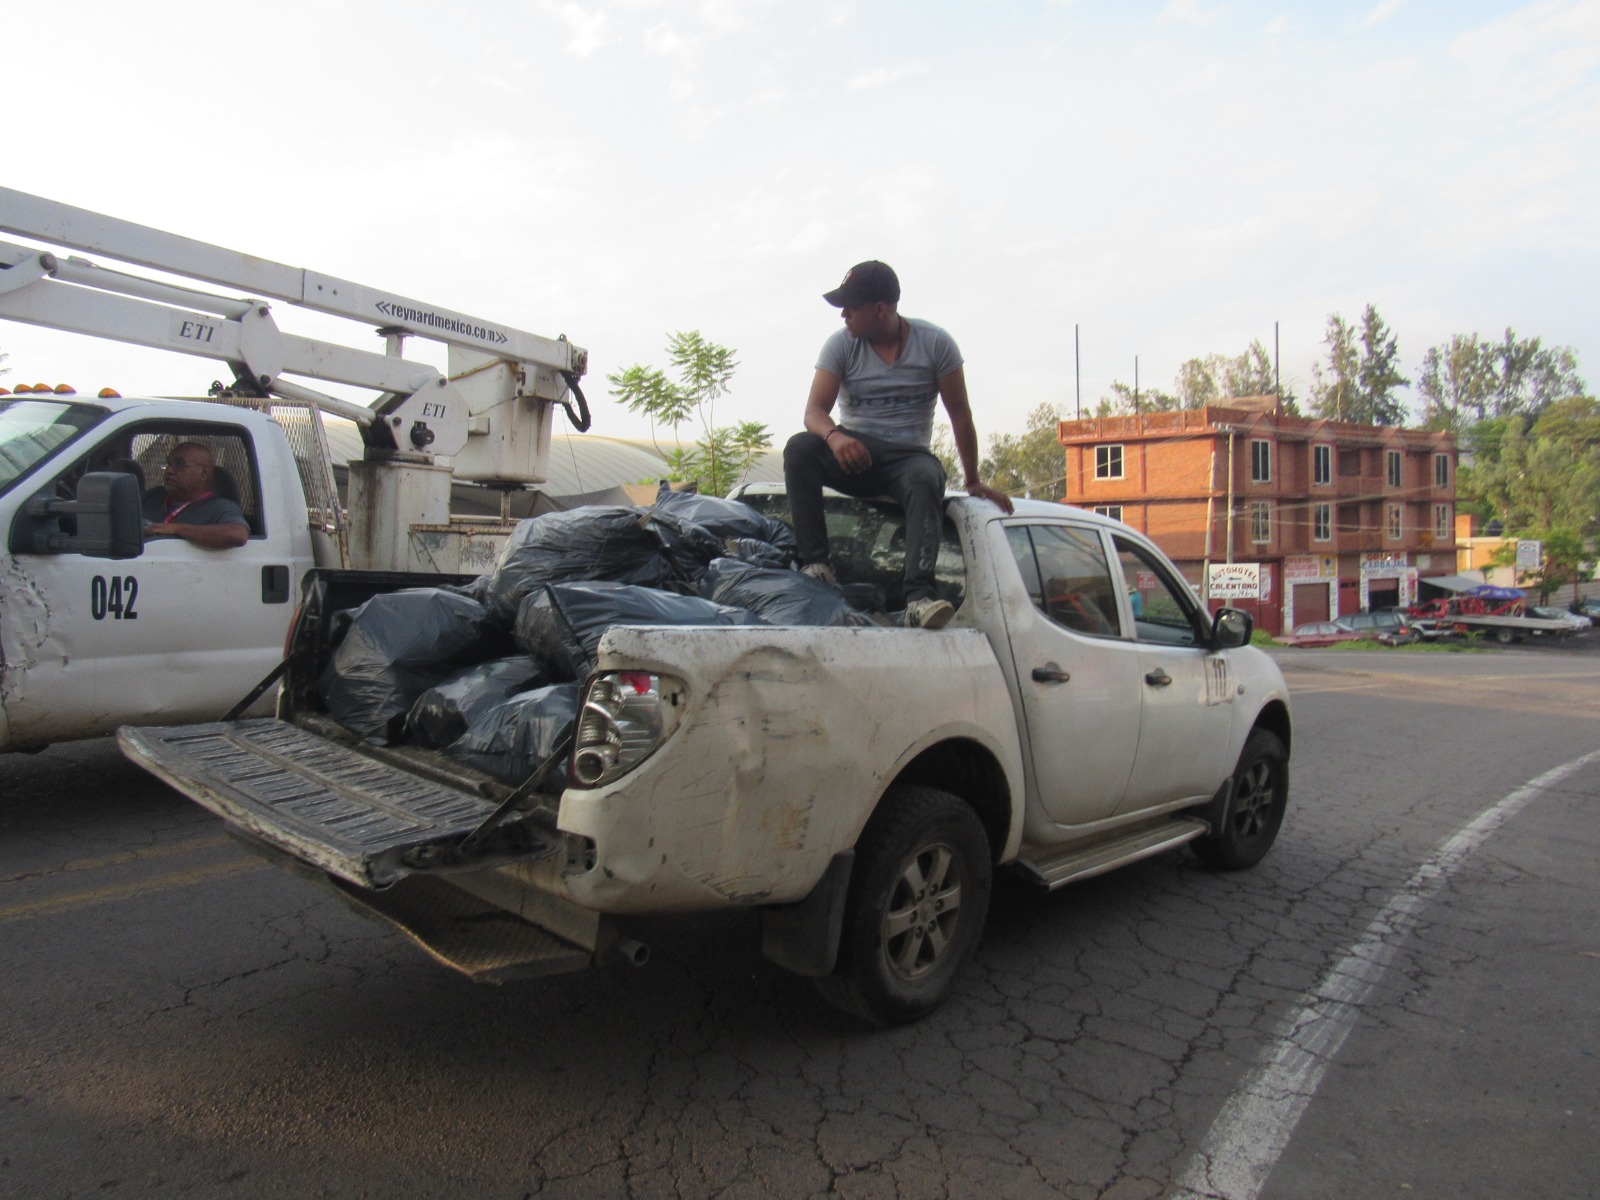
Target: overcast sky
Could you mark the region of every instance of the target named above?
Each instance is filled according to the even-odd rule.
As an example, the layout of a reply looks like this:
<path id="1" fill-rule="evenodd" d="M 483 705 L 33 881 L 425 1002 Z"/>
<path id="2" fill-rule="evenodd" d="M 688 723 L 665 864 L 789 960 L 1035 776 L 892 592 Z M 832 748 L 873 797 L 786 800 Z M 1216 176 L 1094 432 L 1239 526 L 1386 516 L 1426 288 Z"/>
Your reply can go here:
<path id="1" fill-rule="evenodd" d="M 180 4 L 58 0 L 7 11 L 6 185 L 587 346 L 595 433 L 643 437 L 645 424 L 609 400 L 604 376 L 635 362 L 664 363 L 668 331 L 691 328 L 736 350 L 740 365 L 718 420 L 763 420 L 779 441 L 797 428 L 818 348 L 839 318 L 820 298 L 858 259 L 884 258 L 903 279 L 902 312 L 945 326 L 962 347 L 980 433 L 1016 432 L 1041 401 L 1075 406 L 1074 325 L 1081 327 L 1081 396 L 1086 410 L 1119 379 L 1169 390 L 1183 360 L 1280 338 L 1284 385 L 1305 395 L 1330 312 L 1353 320 L 1372 301 L 1396 332 L 1406 373 L 1451 333 L 1519 334 L 1574 348 L 1592 391 L 1600 371 L 1595 295 L 1600 286 L 1600 0 L 1366 0 L 1355 4 L 1193 0 L 970 0 L 837 4 L 824 0 L 414 0 Z M 43 381 L 161 393 L 202 391 L 219 367 L 3 324 L 9 383 Z M 282 313 L 285 328 L 321 329 Z"/>

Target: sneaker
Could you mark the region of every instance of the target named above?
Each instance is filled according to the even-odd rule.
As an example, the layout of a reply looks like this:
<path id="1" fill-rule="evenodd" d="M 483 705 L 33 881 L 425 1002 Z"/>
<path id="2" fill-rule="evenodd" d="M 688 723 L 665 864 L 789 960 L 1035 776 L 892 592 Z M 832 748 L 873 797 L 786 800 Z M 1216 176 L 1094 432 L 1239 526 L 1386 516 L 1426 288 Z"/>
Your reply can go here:
<path id="1" fill-rule="evenodd" d="M 910 628 L 922 628 L 932 630 L 943 628 L 954 617 L 955 609 L 949 601 L 933 597 L 908 602 L 905 612 L 905 627 Z"/>
<path id="2" fill-rule="evenodd" d="M 838 581 L 830 564 L 826 562 L 815 562 L 801 566 L 801 573 L 811 578 L 834 588 L 838 588 Z"/>

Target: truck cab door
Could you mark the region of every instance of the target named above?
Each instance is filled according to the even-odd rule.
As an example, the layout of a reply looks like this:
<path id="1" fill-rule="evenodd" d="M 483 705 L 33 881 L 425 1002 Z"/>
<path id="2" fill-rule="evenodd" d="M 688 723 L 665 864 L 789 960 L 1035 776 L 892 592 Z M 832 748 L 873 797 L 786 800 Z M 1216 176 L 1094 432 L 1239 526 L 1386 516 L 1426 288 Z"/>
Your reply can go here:
<path id="1" fill-rule="evenodd" d="M 1127 812 L 1186 799 L 1204 800 L 1214 793 L 1230 769 L 1234 682 L 1227 652 L 1209 648 L 1209 627 L 1191 590 L 1155 554 L 1133 540 L 1113 534 L 1113 542 L 1128 601 L 1132 632 L 1138 655 L 1138 684 L 1142 697 L 1138 748 L 1121 811 Z"/>
<path id="2" fill-rule="evenodd" d="M 0 697 L 9 745 L 20 747 L 109 733 L 123 723 L 180 723 L 214 719 L 226 713 L 278 663 L 293 608 L 291 594 L 305 565 L 290 557 L 290 529 L 269 528 L 257 454 L 248 430 L 235 426 L 165 420 L 113 429 L 36 492 L 52 496 L 70 495 L 74 480 L 89 470 L 124 469 L 159 483 L 168 450 L 182 440 L 208 443 L 236 487 L 253 532 L 243 548 L 205 551 L 180 539 L 150 539 L 139 558 L 116 561 L 69 552 L 30 552 L 20 544 L 16 522 L 0 588 L 5 597 L 0 639 Z M 270 711 L 270 693 L 256 711 Z"/>
<path id="3" fill-rule="evenodd" d="M 1006 616 L 1034 791 L 1044 812 L 1060 826 L 1075 826 L 1112 816 L 1122 801 L 1138 749 L 1141 714 L 1141 648 L 1123 637 L 1123 620 L 1103 539 L 1095 527 L 1054 521 L 1007 523 L 1005 537 L 1031 603 L 1007 605 Z"/>

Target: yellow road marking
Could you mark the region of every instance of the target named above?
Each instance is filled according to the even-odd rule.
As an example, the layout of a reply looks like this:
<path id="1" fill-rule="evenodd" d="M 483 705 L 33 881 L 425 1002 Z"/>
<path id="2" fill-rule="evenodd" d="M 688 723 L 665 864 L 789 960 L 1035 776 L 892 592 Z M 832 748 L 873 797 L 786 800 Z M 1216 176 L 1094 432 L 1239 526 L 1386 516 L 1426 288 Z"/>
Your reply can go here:
<path id="1" fill-rule="evenodd" d="M 176 842 L 142 848 L 103 857 L 73 860 L 66 863 L 62 869 L 68 871 L 92 870 L 181 853 L 210 849 L 228 844 L 233 840 L 227 835 L 210 835 Z"/>
<path id="2" fill-rule="evenodd" d="M 0 923 L 47 915 L 123 900 L 144 894 L 213 881 L 269 868 L 269 864 L 247 858 L 148 878 L 128 884 L 81 891 L 0 908 Z"/>

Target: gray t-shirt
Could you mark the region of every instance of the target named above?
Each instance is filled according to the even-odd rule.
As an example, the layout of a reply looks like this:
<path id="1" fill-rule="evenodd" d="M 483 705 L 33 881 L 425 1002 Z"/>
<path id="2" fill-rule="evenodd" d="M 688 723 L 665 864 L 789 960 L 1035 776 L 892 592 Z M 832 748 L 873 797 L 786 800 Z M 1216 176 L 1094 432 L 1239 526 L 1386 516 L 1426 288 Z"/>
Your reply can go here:
<path id="1" fill-rule="evenodd" d="M 836 331 L 823 345 L 816 366 L 841 380 L 836 420 L 839 425 L 901 445 L 930 446 L 939 380 L 964 364 L 959 349 L 949 333 L 925 320 L 904 318 L 910 331 L 907 345 L 894 364 L 886 364 L 866 339 L 853 337 L 844 327 Z"/>

